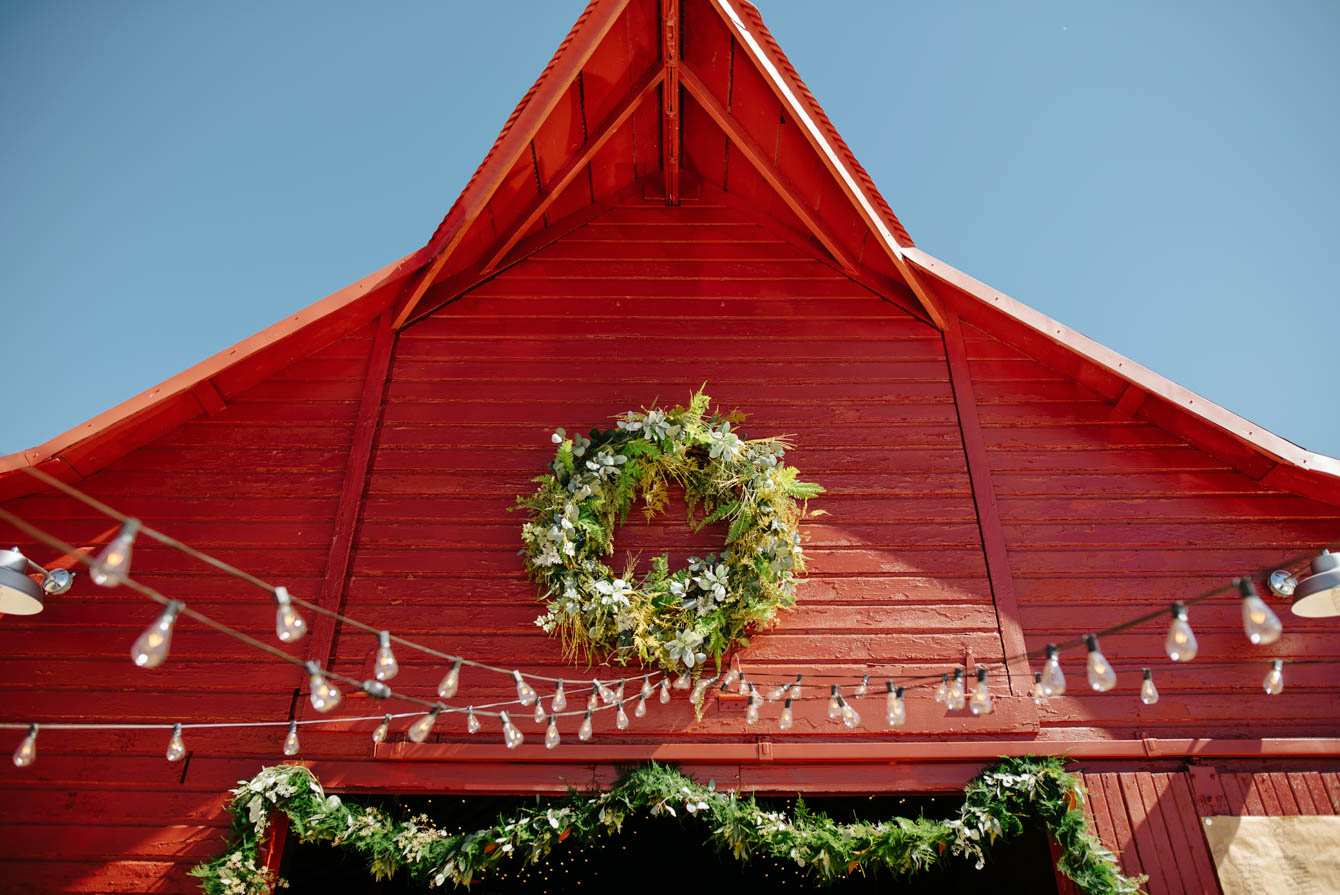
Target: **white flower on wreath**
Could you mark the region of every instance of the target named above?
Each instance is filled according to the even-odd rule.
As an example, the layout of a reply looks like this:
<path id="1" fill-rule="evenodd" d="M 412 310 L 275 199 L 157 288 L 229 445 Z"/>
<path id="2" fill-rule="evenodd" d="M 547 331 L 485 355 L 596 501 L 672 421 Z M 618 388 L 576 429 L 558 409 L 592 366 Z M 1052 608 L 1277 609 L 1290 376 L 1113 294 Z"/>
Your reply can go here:
<path id="1" fill-rule="evenodd" d="M 671 660 L 682 662 L 686 667 L 691 668 L 696 664 L 700 664 L 706 660 L 705 653 L 697 651 L 703 640 L 703 635 L 691 630 L 685 630 L 679 632 L 675 638 L 666 643 L 666 650 Z"/>
<path id="2" fill-rule="evenodd" d="M 630 433 L 637 432 L 643 430 L 644 423 L 641 417 L 637 414 L 633 412 L 629 412 L 625 419 L 620 419 L 616 421 L 616 427 L 620 430 Z"/>
<path id="3" fill-rule="evenodd" d="M 597 455 L 595 459 L 586 461 L 586 467 L 595 473 L 600 479 L 608 479 L 618 475 L 620 466 L 626 462 L 628 458 L 620 454 L 614 454 L 607 450 L 602 450 Z"/>
<path id="4" fill-rule="evenodd" d="M 615 578 L 613 582 L 601 581 L 595 582 L 594 586 L 597 592 L 601 595 L 600 602 L 602 606 L 629 606 L 629 597 L 634 590 L 631 584 L 620 578 Z"/>
<path id="5" fill-rule="evenodd" d="M 725 565 L 718 564 L 714 569 L 709 567 L 699 576 L 695 580 L 698 586 L 709 593 L 712 598 L 719 602 L 724 602 L 727 597 L 727 588 L 729 571 Z"/>
<path id="6" fill-rule="evenodd" d="M 653 410 L 647 413 L 643 425 L 644 437 L 649 440 L 658 439 L 664 440 L 673 438 L 680 432 L 680 426 L 670 423 L 663 411 Z"/>
<path id="7" fill-rule="evenodd" d="M 737 435 L 730 432 L 730 422 L 722 422 L 721 428 L 709 431 L 711 446 L 709 452 L 710 457 L 714 459 L 724 456 L 732 460 L 740 452 L 741 442 Z"/>

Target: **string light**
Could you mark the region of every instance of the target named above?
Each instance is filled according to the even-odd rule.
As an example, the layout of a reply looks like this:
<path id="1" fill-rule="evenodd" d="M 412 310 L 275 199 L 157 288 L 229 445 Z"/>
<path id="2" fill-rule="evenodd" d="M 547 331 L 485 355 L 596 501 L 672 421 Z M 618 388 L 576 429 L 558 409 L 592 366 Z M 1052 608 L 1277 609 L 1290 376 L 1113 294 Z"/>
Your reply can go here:
<path id="1" fill-rule="evenodd" d="M 1284 689 L 1284 683 L 1282 671 L 1283 667 L 1283 660 L 1279 659 L 1274 659 L 1270 668 L 1263 681 L 1263 689 L 1267 695 L 1278 695 Z"/>
<path id="2" fill-rule="evenodd" d="M 598 692 L 600 700 L 607 705 L 613 704 L 616 698 L 614 692 L 603 682 L 596 680 L 592 681 L 596 692 Z"/>
<path id="3" fill-rule="evenodd" d="M 284 643 L 294 643 L 300 640 L 306 632 L 306 623 L 304 619 L 292 605 L 292 599 L 286 587 L 276 586 L 273 593 L 276 605 L 276 622 L 275 627 L 277 639 Z"/>
<path id="4" fill-rule="evenodd" d="M 1047 694 L 1044 690 L 1042 683 L 1042 672 L 1033 672 L 1034 683 L 1033 694 L 1033 700 L 1036 705 L 1040 705 L 1043 699 L 1047 698 Z"/>
<path id="5" fill-rule="evenodd" d="M 1189 624 L 1187 608 L 1183 602 L 1177 601 L 1172 604 L 1171 610 L 1172 620 L 1165 642 L 1165 651 L 1172 661 L 1190 661 L 1195 658 L 1198 650 L 1198 642 Z"/>
<path id="6" fill-rule="evenodd" d="M 792 688 L 798 686 L 802 676 L 797 675 L 797 681 L 793 683 L 789 682 L 780 684 L 767 694 L 768 701 L 777 701 L 788 696 L 795 698 L 795 693 L 792 692 Z"/>
<path id="7" fill-rule="evenodd" d="M 793 723 L 792 698 L 788 697 L 785 701 L 784 706 L 780 714 L 778 723 L 779 729 L 784 731 L 792 729 Z"/>
<path id="8" fill-rule="evenodd" d="M 1066 684 L 1065 677 L 1059 662 L 1059 648 L 1054 644 L 1046 644 L 1046 658 L 1040 677 L 1041 691 L 1044 698 L 1063 695 L 1066 690 Z"/>
<path id="9" fill-rule="evenodd" d="M 705 697 L 705 692 L 708 687 L 717 680 L 715 677 L 713 678 L 700 678 L 695 684 L 689 696 L 689 702 L 696 707 L 700 707 Z M 723 690 L 730 684 L 727 680 L 723 680 L 722 685 Z"/>
<path id="10" fill-rule="evenodd" d="M 328 682 L 322 673 L 320 666 L 315 661 L 307 661 L 306 670 L 309 676 L 310 700 L 312 706 L 316 711 L 324 713 L 333 709 L 339 705 L 342 699 L 342 695 L 338 688 Z"/>
<path id="11" fill-rule="evenodd" d="M 1152 705 L 1158 702 L 1160 697 L 1152 677 L 1152 671 L 1148 668 L 1143 668 L 1143 679 L 1140 692 L 1140 699 L 1143 704 L 1148 705 Z"/>
<path id="12" fill-rule="evenodd" d="M 1244 577 L 1238 579 L 1237 583 L 1242 597 L 1242 614 L 1244 630 L 1249 641 L 1254 645 L 1267 645 L 1277 641 L 1282 632 L 1282 625 L 1279 619 L 1260 597 L 1252 580 Z"/>
<path id="13" fill-rule="evenodd" d="M 746 723 L 751 725 L 756 724 L 759 720 L 759 710 L 757 694 L 755 688 L 751 683 L 749 693 L 746 714 Z"/>
<path id="14" fill-rule="evenodd" d="M 723 690 L 732 687 L 741 676 L 738 666 L 732 665 L 724 676 L 722 683 Z"/>
<path id="15" fill-rule="evenodd" d="M 400 669 L 391 647 L 390 636 L 388 631 L 383 630 L 378 633 L 378 647 L 375 654 L 374 663 L 374 675 L 377 680 L 384 681 L 394 678 Z"/>
<path id="16" fill-rule="evenodd" d="M 515 749 L 524 742 L 524 735 L 512 722 L 506 711 L 499 711 L 499 718 L 502 724 L 504 735 L 504 742 L 507 749 Z"/>
<path id="17" fill-rule="evenodd" d="M 644 701 L 652 697 L 653 693 L 653 688 L 651 682 L 651 677 L 649 674 L 643 676 L 640 692 L 641 698 Z"/>
<path id="18" fill-rule="evenodd" d="M 966 696 L 964 684 L 965 672 L 963 668 L 956 668 L 946 690 L 945 704 L 947 709 L 953 711 L 959 711 L 964 709 L 966 704 Z"/>
<path id="19" fill-rule="evenodd" d="M 154 623 L 140 635 L 132 646 L 131 655 L 135 665 L 145 668 L 153 668 L 159 666 L 166 659 L 169 650 L 174 623 L 185 604 L 175 600 L 169 602 Z"/>
<path id="20" fill-rule="evenodd" d="M 35 760 L 37 752 L 38 723 L 31 723 L 24 738 L 13 754 L 13 764 L 17 767 L 26 767 L 31 765 Z"/>
<path id="21" fill-rule="evenodd" d="M 407 735 L 410 741 L 416 743 L 423 743 L 427 738 L 442 711 L 445 707 L 438 704 L 412 724 L 408 730 Z M 472 710 L 469 717 L 474 718 Z"/>
<path id="22" fill-rule="evenodd" d="M 583 742 L 590 740 L 593 732 L 592 718 L 591 713 L 592 711 L 589 707 L 586 711 L 578 732 L 578 739 Z"/>
<path id="23" fill-rule="evenodd" d="M 165 754 L 166 760 L 170 762 L 175 762 L 181 760 L 185 755 L 185 748 L 181 732 L 183 726 L 179 723 L 175 723 L 173 728 Z"/>
<path id="24" fill-rule="evenodd" d="M 948 693 L 948 674 L 942 674 L 937 688 L 934 697 L 935 702 L 942 704 L 946 704 Z"/>
<path id="25" fill-rule="evenodd" d="M 828 718 L 831 720 L 837 720 L 841 714 L 841 698 L 839 694 L 837 685 L 830 685 L 830 697 L 828 703 Z"/>
<path id="26" fill-rule="evenodd" d="M 978 716 L 990 714 L 994 708 L 987 681 L 987 669 L 980 666 L 977 670 L 977 682 L 974 684 L 969 702 L 969 709 L 974 716 Z"/>
<path id="27" fill-rule="evenodd" d="M 658 700 L 662 704 L 669 703 L 671 696 L 667 679 L 663 676 L 660 683 Z"/>
<path id="28" fill-rule="evenodd" d="M 868 693 L 869 674 L 864 674 L 860 683 L 858 684 L 853 693 L 853 698 L 860 698 L 865 697 Z"/>
<path id="29" fill-rule="evenodd" d="M 374 744 L 379 744 L 385 741 L 388 735 L 392 718 L 390 714 L 386 714 L 372 734 L 372 740 Z"/>
<path id="30" fill-rule="evenodd" d="M 600 703 L 600 702 L 597 690 L 593 687 L 588 696 L 586 704 L 586 710 L 589 712 L 596 710 Z"/>
<path id="31" fill-rule="evenodd" d="M 460 671 L 462 663 L 462 659 L 456 659 L 437 687 L 437 693 L 440 699 L 449 699 L 454 697 L 458 691 Z"/>
<path id="32" fill-rule="evenodd" d="M 527 682 L 523 678 L 519 670 L 513 672 L 513 676 L 516 683 L 516 689 L 518 700 L 522 706 L 529 706 L 536 703 L 538 699 L 537 691 Z"/>
<path id="33" fill-rule="evenodd" d="M 647 709 L 646 707 L 647 697 L 645 693 L 639 696 L 637 703 L 635 707 L 634 716 L 640 718 L 645 717 Z"/>
<path id="34" fill-rule="evenodd" d="M 544 723 L 546 719 L 546 714 L 541 700 L 537 699 L 535 702 L 535 709 L 533 715 L 534 721 L 538 724 Z"/>
<path id="35" fill-rule="evenodd" d="M 468 734 L 476 734 L 481 728 L 481 723 L 474 712 L 473 707 L 469 707 L 467 711 L 467 718 L 466 729 Z"/>
<path id="36" fill-rule="evenodd" d="M 887 689 L 886 702 L 886 719 L 888 727 L 893 728 L 902 727 L 906 721 L 906 711 L 903 696 L 903 688 L 895 686 L 892 680 L 886 682 Z"/>
<path id="37" fill-rule="evenodd" d="M 673 688 L 677 690 L 685 690 L 690 688 L 690 676 L 688 672 L 681 672 L 676 678 L 673 684 Z"/>
<path id="38" fill-rule="evenodd" d="M 300 746 L 298 735 L 298 726 L 296 720 L 290 722 L 288 732 L 283 744 L 283 754 L 292 757 L 298 753 Z"/>
<path id="39" fill-rule="evenodd" d="M 121 584 L 129 575 L 134 538 L 141 527 L 141 522 L 134 518 L 125 518 L 118 533 L 99 554 L 92 564 L 90 570 L 90 578 L 96 584 L 103 587 L 115 587 Z"/>
<path id="40" fill-rule="evenodd" d="M 545 749 L 552 749 L 556 747 L 560 744 L 560 734 L 557 725 L 555 716 L 551 714 L 548 719 L 548 725 L 544 740 Z"/>
<path id="41" fill-rule="evenodd" d="M 840 703 L 840 715 L 844 725 L 850 728 L 855 728 L 859 726 L 861 722 L 861 717 L 854 707 L 849 704 L 844 698 L 839 695 L 838 699 Z"/>
<path id="42" fill-rule="evenodd" d="M 1111 665 L 1099 649 L 1096 636 L 1092 634 L 1086 634 L 1083 639 L 1088 652 L 1087 665 L 1087 679 L 1092 689 L 1098 692 L 1104 692 L 1113 688 L 1116 684 L 1116 675 Z"/>
<path id="43" fill-rule="evenodd" d="M 622 701 L 617 704 L 617 708 L 615 717 L 616 723 L 616 728 L 620 730 L 624 730 L 628 728 L 630 722 Z"/>

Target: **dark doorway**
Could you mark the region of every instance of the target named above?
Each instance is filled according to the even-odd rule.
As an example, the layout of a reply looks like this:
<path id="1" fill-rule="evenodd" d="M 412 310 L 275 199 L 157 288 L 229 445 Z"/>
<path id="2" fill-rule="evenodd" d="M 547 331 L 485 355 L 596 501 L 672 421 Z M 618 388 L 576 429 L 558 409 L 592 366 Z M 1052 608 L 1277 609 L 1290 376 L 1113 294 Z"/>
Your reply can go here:
<path id="1" fill-rule="evenodd" d="M 470 893 L 614 893 L 640 895 L 671 893 L 678 895 L 726 891 L 741 895 L 756 892 L 822 890 L 835 893 L 893 892 L 938 895 L 959 891 L 1056 893 L 1054 870 L 1045 833 L 1039 827 L 1008 843 L 997 845 L 983 871 L 962 860 L 906 880 L 885 874 L 850 878 L 825 887 L 790 862 L 756 859 L 745 865 L 711 846 L 711 828 L 702 821 L 640 816 L 627 819 L 622 834 L 582 844 L 569 839 L 538 866 L 507 862 L 471 884 Z M 291 882 L 291 893 L 419 893 L 429 891 L 401 875 L 390 881 L 374 882 L 361 858 L 326 844 L 302 844 L 290 838 L 280 874 Z M 440 826 L 453 832 L 484 827 L 500 814 L 537 800 L 508 797 L 386 797 L 380 800 L 381 807 L 400 816 L 426 814 Z M 962 802 L 961 794 L 942 796 L 818 797 L 805 800 L 811 809 L 839 820 L 879 820 L 894 816 L 955 817 Z M 794 798 L 760 799 L 774 810 L 792 811 Z"/>

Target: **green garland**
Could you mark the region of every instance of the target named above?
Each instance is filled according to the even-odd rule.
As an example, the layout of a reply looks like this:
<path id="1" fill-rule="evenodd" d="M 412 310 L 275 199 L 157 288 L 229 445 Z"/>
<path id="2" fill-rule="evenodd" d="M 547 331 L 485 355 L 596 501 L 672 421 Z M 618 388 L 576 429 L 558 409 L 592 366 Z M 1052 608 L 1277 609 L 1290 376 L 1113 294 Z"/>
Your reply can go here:
<path id="1" fill-rule="evenodd" d="M 621 664 L 634 661 L 681 673 L 744 643 L 747 628 L 770 624 L 779 608 L 794 605 L 796 576 L 804 567 L 798 524 L 805 512 L 799 503 L 824 491 L 819 485 L 797 481 L 797 471 L 781 462 L 788 445 L 778 438 L 744 441 L 731 429 L 734 419 L 709 411 L 711 399 L 700 390 L 687 406 L 623 413 L 614 429 L 592 430 L 588 438 L 559 429 L 552 437 L 558 446 L 551 473 L 536 479 L 538 491 L 517 501 L 530 515 L 522 530 L 526 571 L 539 583 L 547 611 L 535 621 L 548 633 L 559 635 L 569 658 L 590 661 L 610 657 Z M 722 552 L 690 558 L 688 567 L 671 571 L 666 554 L 652 559 L 650 571 L 637 581 L 631 567 L 618 575 L 601 559 L 614 551 L 614 532 L 641 495 L 648 520 L 666 508 L 671 483 L 683 487 L 692 528 L 720 521 L 729 526 Z"/>
<path id="2" fill-rule="evenodd" d="M 386 879 L 403 870 L 414 880 L 433 888 L 449 882 L 467 887 L 477 874 L 509 859 L 538 863 L 569 836 L 584 841 L 619 832 L 626 817 L 641 813 L 693 818 L 710 826 L 713 843 L 744 861 L 756 855 L 794 861 L 823 882 L 880 869 L 900 877 L 927 870 L 953 857 L 970 859 L 981 870 L 991 843 L 1019 835 L 1027 821 L 1041 822 L 1062 851 L 1057 867 L 1086 893 L 1137 893 L 1142 880 L 1122 876 L 1113 855 L 1089 831 L 1080 805 L 1083 789 L 1058 758 L 1005 758 L 970 782 L 957 820 L 893 818 L 883 822 L 839 823 L 798 806 L 793 817 L 759 807 L 753 797 L 700 785 L 671 768 L 654 764 L 633 771 L 610 790 L 599 794 L 573 793 L 546 806 L 523 808 L 484 829 L 457 835 L 435 828 L 425 815 L 400 821 L 375 807 L 353 805 L 325 792 L 310 771 L 297 765 L 266 767 L 251 781 L 241 781 L 229 808 L 235 819 L 236 840 L 226 855 L 192 869 L 207 895 L 267 895 L 279 881 L 262 869 L 258 849 L 271 813 L 284 812 L 300 840 L 333 844 L 365 857 L 375 878 Z"/>

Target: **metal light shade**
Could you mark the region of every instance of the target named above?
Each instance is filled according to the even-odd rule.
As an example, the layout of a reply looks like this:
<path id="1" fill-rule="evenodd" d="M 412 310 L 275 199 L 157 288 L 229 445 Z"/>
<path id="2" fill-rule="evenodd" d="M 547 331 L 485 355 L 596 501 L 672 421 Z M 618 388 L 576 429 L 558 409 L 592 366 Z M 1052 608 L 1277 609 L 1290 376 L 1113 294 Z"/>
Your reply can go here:
<path id="1" fill-rule="evenodd" d="M 1311 562 L 1311 575 L 1298 581 L 1293 594 L 1292 613 L 1304 617 L 1321 617 L 1340 616 L 1340 555 L 1324 552 Z"/>
<path id="2" fill-rule="evenodd" d="M 0 614 L 29 615 L 40 613 L 43 608 L 43 588 L 27 575 L 28 561 L 20 552 L 9 550 L 0 550 Z"/>

